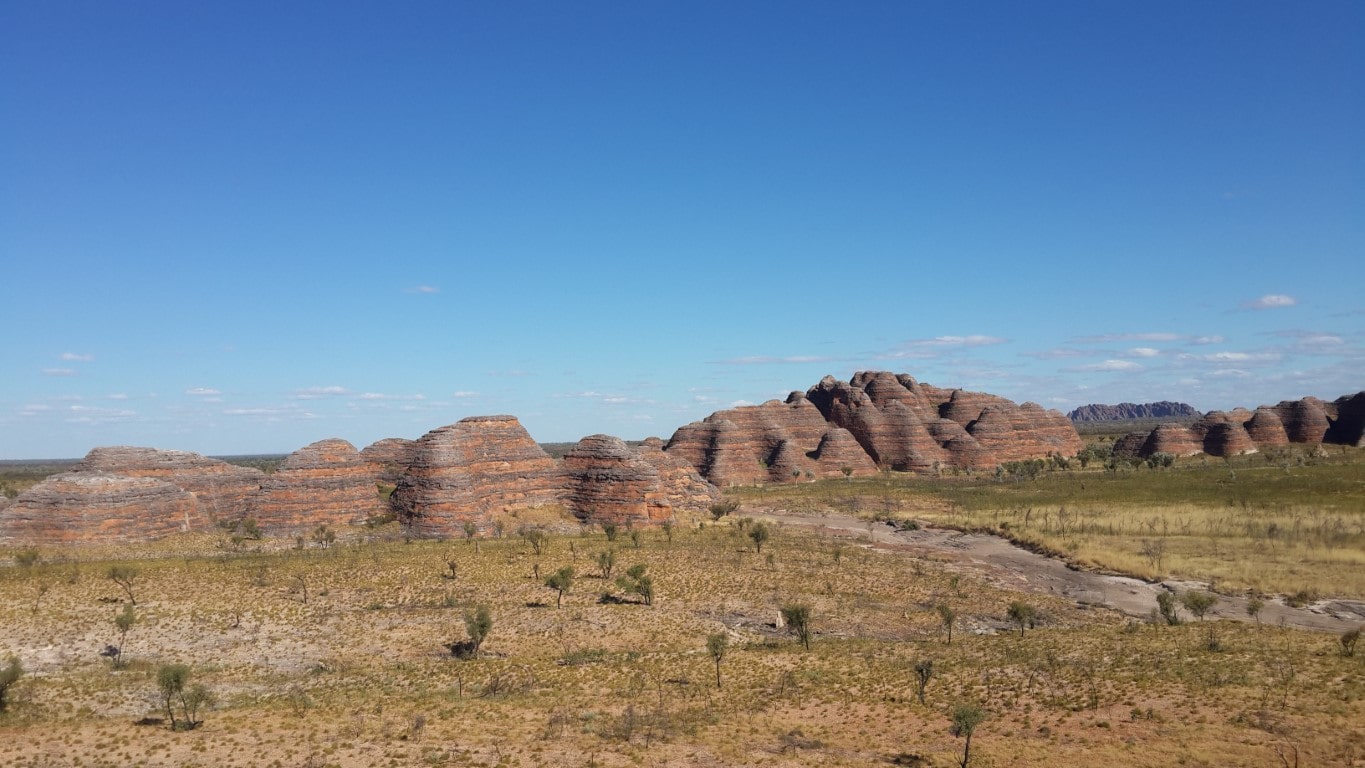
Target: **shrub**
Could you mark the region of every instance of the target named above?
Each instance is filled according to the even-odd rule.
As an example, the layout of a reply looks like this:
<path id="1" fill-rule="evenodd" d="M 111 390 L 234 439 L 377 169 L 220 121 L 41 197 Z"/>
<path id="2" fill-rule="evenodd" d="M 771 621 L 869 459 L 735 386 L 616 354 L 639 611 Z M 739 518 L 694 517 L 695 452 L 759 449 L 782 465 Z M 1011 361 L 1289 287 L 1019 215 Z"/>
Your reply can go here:
<path id="1" fill-rule="evenodd" d="M 810 647 L 811 631 L 810 623 L 811 617 L 811 609 L 809 605 L 803 604 L 787 604 L 780 607 L 780 613 L 789 630 L 794 633 L 807 651 Z"/>
<path id="2" fill-rule="evenodd" d="M 9 690 L 20 678 L 23 674 L 22 666 L 16 657 L 11 656 L 4 668 L 0 668 L 0 713 L 7 709 Z"/>
<path id="3" fill-rule="evenodd" d="M 192 730 L 200 725 L 201 721 L 197 719 L 199 708 L 213 704 L 214 695 L 202 684 L 189 685 L 191 671 L 189 666 L 184 664 L 166 664 L 157 669 L 157 684 L 162 696 L 162 702 L 173 730 Z M 179 718 L 177 718 L 177 704 L 179 708 Z"/>

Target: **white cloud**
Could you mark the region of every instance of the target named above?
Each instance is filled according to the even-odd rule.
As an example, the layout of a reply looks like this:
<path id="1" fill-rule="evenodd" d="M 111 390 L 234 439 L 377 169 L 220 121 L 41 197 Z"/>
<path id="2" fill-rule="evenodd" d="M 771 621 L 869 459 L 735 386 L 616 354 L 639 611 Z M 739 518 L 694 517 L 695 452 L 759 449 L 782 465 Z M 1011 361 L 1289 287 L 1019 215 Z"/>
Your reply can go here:
<path id="1" fill-rule="evenodd" d="M 1190 339 L 1189 338 L 1189 343 L 1195 345 L 1201 345 L 1220 344 L 1225 341 L 1225 337 L 1218 335 L 1205 335 L 1203 336 L 1196 336 Z"/>
<path id="2" fill-rule="evenodd" d="M 792 356 L 768 356 L 757 355 L 753 356 L 745 356 L 719 361 L 722 365 L 754 365 L 777 364 L 797 364 L 827 362 L 831 361 L 831 358 L 825 357 L 800 355 Z"/>
<path id="3" fill-rule="evenodd" d="M 1071 370 L 1079 371 L 1102 372 L 1123 372 L 1140 370 L 1144 367 L 1139 364 L 1128 360 L 1110 359 L 1099 363 L 1077 367 Z"/>
<path id="4" fill-rule="evenodd" d="M 349 390 L 340 386 L 314 386 L 296 390 L 291 396 L 292 399 L 301 400 L 309 400 L 335 396 L 340 396 L 349 394 Z"/>
<path id="5" fill-rule="evenodd" d="M 1239 369 L 1219 369 L 1211 372 L 1207 375 L 1214 377 L 1227 378 L 1225 377 L 1242 378 L 1250 376 L 1249 372 Z"/>
<path id="6" fill-rule="evenodd" d="M 1148 347 L 1136 347 L 1128 350 L 1127 354 L 1132 357 L 1149 358 L 1157 357 L 1161 354 L 1160 350 Z"/>
<path id="7" fill-rule="evenodd" d="M 185 391 L 185 394 L 193 396 L 202 397 L 218 396 L 222 394 L 219 390 L 207 387 L 193 387 Z"/>
<path id="8" fill-rule="evenodd" d="M 78 373 L 74 369 L 66 368 L 45 368 L 41 370 L 42 375 L 58 377 L 67 377 L 74 376 Z"/>
<path id="9" fill-rule="evenodd" d="M 112 393 L 106 396 L 107 399 L 112 400 L 120 401 L 129 399 L 129 396 L 125 393 Z"/>
<path id="10" fill-rule="evenodd" d="M 451 396 L 457 398 L 473 398 L 479 396 L 479 392 L 473 391 L 462 390 L 454 392 Z"/>
<path id="11" fill-rule="evenodd" d="M 409 289 L 408 293 L 423 294 L 430 295 L 439 293 L 440 290 L 437 286 L 425 285 L 419 285 Z"/>
<path id="12" fill-rule="evenodd" d="M 936 357 L 949 350 L 981 347 L 1006 343 L 1008 339 L 992 336 L 978 335 L 947 335 L 924 339 L 915 339 L 904 342 L 893 350 L 876 355 L 876 359 L 888 360 L 901 359 L 922 359 Z"/>
<path id="13" fill-rule="evenodd" d="M 1293 297 L 1282 294 L 1267 294 L 1255 299 L 1244 303 L 1244 307 L 1255 310 L 1281 308 L 1295 306 L 1298 301 Z"/>
<path id="14" fill-rule="evenodd" d="M 1165 332 L 1144 332 L 1140 333 L 1123 333 L 1081 337 L 1074 340 L 1078 343 L 1105 343 L 1128 342 L 1173 342 L 1178 341 L 1182 338 L 1181 334 Z"/>
<path id="15" fill-rule="evenodd" d="M 59 356 L 62 361 L 75 362 L 89 362 L 95 359 L 92 354 L 81 354 L 69 352 L 64 352 Z"/>
<path id="16" fill-rule="evenodd" d="M 1280 360 L 1282 356 L 1278 353 L 1272 352 L 1260 352 L 1256 353 L 1240 352 L 1219 352 L 1202 355 L 1184 354 L 1179 356 L 1181 360 L 1194 360 L 1219 363 L 1273 362 Z"/>
<path id="17" fill-rule="evenodd" d="M 1055 348 L 1049 350 L 1021 353 L 1025 356 L 1043 360 L 1069 359 L 1088 356 L 1090 353 L 1080 350 L 1068 348 Z"/>
<path id="18" fill-rule="evenodd" d="M 51 410 L 51 406 L 44 404 L 26 404 L 20 409 L 20 414 L 24 416 L 31 416 L 46 412 Z"/>
<path id="19" fill-rule="evenodd" d="M 754 403 L 747 400 L 742 399 L 731 402 L 729 405 L 730 408 L 734 408 L 750 406 L 754 405 Z"/>
<path id="20" fill-rule="evenodd" d="M 407 401 L 421 401 L 427 399 L 423 394 L 404 395 L 393 395 L 381 393 L 367 392 L 357 396 L 359 400 L 372 401 L 388 401 L 392 400 Z"/>

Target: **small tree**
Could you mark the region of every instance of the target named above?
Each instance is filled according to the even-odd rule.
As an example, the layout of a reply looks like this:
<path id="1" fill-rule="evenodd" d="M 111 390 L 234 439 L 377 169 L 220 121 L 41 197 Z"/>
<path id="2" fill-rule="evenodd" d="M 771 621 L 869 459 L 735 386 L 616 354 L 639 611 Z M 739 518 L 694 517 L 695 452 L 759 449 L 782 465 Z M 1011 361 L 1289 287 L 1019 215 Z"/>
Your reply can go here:
<path id="1" fill-rule="evenodd" d="M 1162 591 L 1157 594 L 1157 605 L 1160 616 L 1165 620 L 1168 625 L 1174 626 L 1180 624 L 1180 620 L 1175 596 L 1173 593 Z"/>
<path id="2" fill-rule="evenodd" d="M 478 658 L 481 647 L 493 627 L 493 620 L 489 606 L 480 603 L 473 612 L 465 612 L 464 619 L 466 631 L 469 636 L 469 642 L 471 646 L 470 653 L 471 658 Z"/>
<path id="3" fill-rule="evenodd" d="M 544 530 L 536 527 L 522 527 L 519 531 L 520 536 L 530 545 L 535 555 L 541 555 L 548 540 L 548 535 Z"/>
<path id="4" fill-rule="evenodd" d="M 809 605 L 803 604 L 788 604 L 780 607 L 780 613 L 789 630 L 795 634 L 806 650 L 810 649 L 811 629 L 810 625 L 811 615 L 811 609 Z"/>
<path id="5" fill-rule="evenodd" d="M 709 510 L 714 520 L 718 521 L 724 517 L 732 514 L 740 508 L 741 504 L 739 500 L 735 499 L 729 499 L 710 505 Z"/>
<path id="6" fill-rule="evenodd" d="M 601 578 L 609 581 L 616 562 L 616 552 L 612 549 L 608 549 L 597 554 L 596 561 L 601 573 Z"/>
<path id="7" fill-rule="evenodd" d="M 1357 627 L 1342 634 L 1339 638 L 1342 656 L 1349 657 L 1354 656 L 1355 650 L 1362 633 L 1362 629 Z"/>
<path id="8" fill-rule="evenodd" d="M 957 617 L 956 612 L 946 603 L 940 603 L 936 605 L 936 610 L 941 620 L 943 626 L 947 634 L 947 644 L 951 645 L 953 627 Z"/>
<path id="9" fill-rule="evenodd" d="M 660 524 L 660 527 L 665 536 L 666 542 L 671 545 L 673 539 L 673 535 L 675 528 L 675 522 L 672 518 L 665 520 Z"/>
<path id="10" fill-rule="evenodd" d="M 629 535 L 634 548 L 638 550 L 641 548 L 643 536 L 642 532 L 639 529 L 631 528 L 629 530 Z"/>
<path id="11" fill-rule="evenodd" d="M 115 625 L 120 634 L 120 642 L 112 658 L 114 668 L 120 668 L 124 665 L 123 652 L 126 641 L 126 636 L 136 622 L 136 616 L 133 604 L 125 603 L 122 612 L 117 615 L 114 620 Z"/>
<path id="12" fill-rule="evenodd" d="M 325 524 L 321 524 L 312 532 L 312 538 L 314 542 L 319 548 L 326 549 L 330 548 L 336 541 L 336 533 Z"/>
<path id="13" fill-rule="evenodd" d="M 608 542 L 615 542 L 619 534 L 619 526 L 613 522 L 608 521 L 602 523 L 601 527 Z"/>
<path id="14" fill-rule="evenodd" d="M 1189 612 L 1197 617 L 1200 621 L 1204 620 L 1205 616 L 1218 601 L 1215 595 L 1205 592 L 1192 590 L 1185 593 L 1181 598 L 1181 603 Z"/>
<path id="15" fill-rule="evenodd" d="M 121 565 L 110 566 L 106 574 L 108 578 L 123 589 L 132 604 L 136 605 L 134 590 L 135 582 L 139 575 L 139 571 L 135 566 Z"/>
<path id="16" fill-rule="evenodd" d="M 546 586 L 557 591 L 557 599 L 556 608 L 562 607 L 562 599 L 565 593 L 569 591 L 572 585 L 574 577 L 574 570 L 572 566 L 564 566 L 546 580 Z"/>
<path id="17" fill-rule="evenodd" d="M 1015 601 L 1010 604 L 1007 611 L 1007 615 L 1009 619 L 1018 625 L 1021 635 L 1023 635 L 1026 627 L 1030 627 L 1034 625 L 1036 618 L 1036 610 L 1030 605 L 1021 601 Z"/>
<path id="18" fill-rule="evenodd" d="M 639 595 L 646 605 L 652 605 L 654 594 L 652 579 L 646 572 L 647 568 L 646 564 L 641 563 L 630 567 L 625 576 L 618 580 L 617 585 L 629 593 Z"/>
<path id="19" fill-rule="evenodd" d="M 985 718 L 983 711 L 977 706 L 973 704 L 958 704 L 953 710 L 951 715 L 952 723 L 951 732 L 953 736 L 965 738 L 964 753 L 960 764 L 961 768 L 967 768 L 970 757 L 970 744 L 975 730 Z"/>
<path id="20" fill-rule="evenodd" d="M 930 659 L 924 659 L 919 661 L 915 664 L 914 669 L 917 679 L 917 694 L 919 702 L 923 705 L 925 704 L 925 696 L 926 690 L 934 671 L 933 661 Z"/>
<path id="21" fill-rule="evenodd" d="M 1259 627 L 1261 623 L 1260 616 L 1265 604 L 1261 598 L 1253 596 L 1249 598 L 1246 604 L 1246 611 L 1247 615 L 1255 620 Z"/>
<path id="22" fill-rule="evenodd" d="M 4 712 L 7 707 L 9 690 L 20 678 L 23 674 L 23 668 L 17 657 L 10 656 L 5 667 L 0 668 L 0 712 Z"/>
<path id="23" fill-rule="evenodd" d="M 196 718 L 200 706 L 211 705 L 214 698 L 212 694 L 205 686 L 198 684 L 190 686 L 191 670 L 187 664 L 168 664 L 160 666 L 157 673 L 157 683 L 172 730 L 192 730 L 202 723 Z M 179 705 L 180 718 L 177 718 L 177 705 Z"/>
<path id="24" fill-rule="evenodd" d="M 31 568 L 39 563 L 41 559 L 40 552 L 35 548 L 25 548 L 15 554 L 15 562 L 19 567 L 27 569 Z"/>
<path id="25" fill-rule="evenodd" d="M 467 542 L 474 538 L 478 531 L 476 523 L 471 520 L 468 520 L 463 523 L 462 528 L 465 538 Z"/>
<path id="26" fill-rule="evenodd" d="M 766 523 L 760 521 L 754 523 L 749 529 L 747 535 L 753 542 L 757 553 L 761 553 L 762 547 L 771 537 L 771 533 L 769 528 Z"/>
<path id="27" fill-rule="evenodd" d="M 728 650 L 729 643 L 728 636 L 724 633 L 716 633 L 708 636 L 707 641 L 707 650 L 713 659 L 716 670 L 716 686 L 719 690 L 722 686 L 721 677 L 721 664 Z"/>

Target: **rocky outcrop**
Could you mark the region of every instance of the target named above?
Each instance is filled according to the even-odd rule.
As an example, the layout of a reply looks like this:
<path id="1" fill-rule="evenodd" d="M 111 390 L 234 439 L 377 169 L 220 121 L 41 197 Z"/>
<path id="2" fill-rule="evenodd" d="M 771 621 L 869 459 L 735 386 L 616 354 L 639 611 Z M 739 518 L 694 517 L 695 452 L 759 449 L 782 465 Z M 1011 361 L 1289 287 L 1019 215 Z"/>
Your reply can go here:
<path id="1" fill-rule="evenodd" d="M 464 523 L 471 522 L 482 531 L 492 525 L 496 516 L 510 510 L 560 503 L 565 493 L 565 480 L 558 464 L 530 436 L 514 416 L 474 416 L 427 433 L 417 441 L 407 473 L 400 480 L 390 499 L 396 511 L 417 535 L 450 536 L 462 534 Z"/>
<path id="2" fill-rule="evenodd" d="M 721 485 L 798 481 L 813 476 L 840 474 L 845 466 L 858 476 L 882 470 L 929 472 L 952 468 L 987 469 L 1003 462 L 1042 457 L 1055 453 L 1072 456 L 1084 445 L 1066 417 L 1031 403 L 1019 405 L 998 396 L 930 386 L 906 374 L 874 371 L 856 373 L 847 383 L 828 376 L 804 394 L 794 393 L 785 400 L 721 411 L 677 430 L 665 450 L 686 460 L 711 482 Z M 847 440 L 850 436 L 862 457 L 858 457 Z"/>
<path id="3" fill-rule="evenodd" d="M 1365 392 L 1339 398 L 1330 404 L 1313 397 L 1281 402 L 1274 406 L 1262 406 L 1252 411 L 1240 408 L 1230 411 L 1210 411 L 1189 427 L 1165 423 L 1148 435 L 1140 451 L 1143 458 L 1161 450 L 1182 455 L 1201 452 L 1220 457 L 1237 455 L 1293 444 L 1333 443 L 1360 446 L 1365 428 Z"/>
<path id="4" fill-rule="evenodd" d="M 593 524 L 611 523 L 623 526 L 648 525 L 671 519 L 673 512 L 658 469 L 620 439 L 609 435 L 598 434 L 583 438 L 565 456 L 563 461 L 567 484 L 565 505 L 581 521 Z"/>
<path id="5" fill-rule="evenodd" d="M 1114 405 L 1090 404 L 1076 408 L 1067 415 L 1070 421 L 1077 422 L 1092 422 L 1163 419 L 1196 419 L 1200 417 L 1200 412 L 1188 404 L 1168 401 L 1161 401 L 1149 403 L 1137 404 L 1125 402 Z"/>
<path id="6" fill-rule="evenodd" d="M 1135 459 L 1139 457 L 1150 433 L 1144 432 L 1130 432 L 1117 439 L 1112 448 L 1112 454 L 1117 457 L 1127 459 Z"/>
<path id="7" fill-rule="evenodd" d="M 1321 443 L 1329 425 L 1329 421 L 1321 400 L 1311 397 L 1298 400 L 1281 402 L 1274 407 L 1284 426 L 1289 443 Z"/>
<path id="8" fill-rule="evenodd" d="M 252 516 L 267 533 L 297 533 L 311 530 L 320 525 L 342 527 L 361 523 L 384 511 L 377 489 L 377 475 L 374 465 L 364 459 L 351 443 L 340 439 L 328 439 L 313 443 L 291 454 L 265 480 L 250 500 Z"/>
<path id="9" fill-rule="evenodd" d="M 1202 440 L 1188 427 L 1177 424 L 1162 424 L 1153 430 L 1149 435 L 1140 452 L 1141 456 L 1146 457 L 1158 453 L 1167 453 L 1180 457 L 1194 455 L 1202 452 Z"/>
<path id="10" fill-rule="evenodd" d="M 1278 411 L 1267 406 L 1262 406 L 1257 408 L 1250 419 L 1246 422 L 1245 427 L 1250 438 L 1261 448 L 1277 447 L 1289 444 L 1289 439 Z"/>
<path id="11" fill-rule="evenodd" d="M 1365 391 L 1354 395 L 1341 397 L 1334 402 L 1336 413 L 1324 437 L 1324 442 L 1361 447 L 1365 447 Z"/>
<path id="12" fill-rule="evenodd" d="M 640 457 L 655 467 L 659 474 L 661 484 L 670 503 L 674 508 L 692 511 L 703 511 L 721 498 L 720 491 L 698 473 L 691 464 L 680 458 L 665 452 L 663 441 L 656 437 L 646 438 L 638 449 Z"/>
<path id="13" fill-rule="evenodd" d="M 214 522 L 238 520 L 251 514 L 249 507 L 250 500 L 267 476 L 257 469 L 239 466 L 191 452 L 127 446 L 93 448 L 76 467 L 76 471 L 92 471 L 112 473 L 129 477 L 143 477 L 163 480 L 195 495 L 201 512 Z"/>
<path id="14" fill-rule="evenodd" d="M 1252 417 L 1252 413 L 1242 408 L 1230 412 L 1212 411 L 1201 418 L 1191 426 L 1191 432 L 1201 443 L 1203 452 L 1211 456 L 1222 457 L 1239 455 L 1258 452 L 1258 447 L 1246 430 L 1245 425 Z"/>
<path id="15" fill-rule="evenodd" d="M 204 530 L 209 524 L 195 495 L 168 482 L 148 477 L 134 477 L 97 471 L 84 470 L 68 472 L 50 477 L 28 489 L 0 512 L 0 543 L 15 545 L 43 545 L 97 543 L 129 543 L 150 541 L 181 531 Z"/>
<path id="16" fill-rule="evenodd" d="M 395 486 L 406 470 L 415 449 L 416 441 L 402 438 L 387 438 L 374 442 L 360 451 L 362 458 L 374 465 L 380 483 Z"/>

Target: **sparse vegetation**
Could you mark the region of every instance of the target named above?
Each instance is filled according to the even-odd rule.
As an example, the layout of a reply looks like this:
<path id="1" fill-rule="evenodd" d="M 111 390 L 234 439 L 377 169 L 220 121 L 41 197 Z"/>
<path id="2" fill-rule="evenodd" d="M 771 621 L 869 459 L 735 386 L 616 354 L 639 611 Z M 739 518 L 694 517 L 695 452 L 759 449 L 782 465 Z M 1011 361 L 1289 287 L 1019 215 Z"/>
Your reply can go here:
<path id="1" fill-rule="evenodd" d="M 5 712 L 8 706 L 8 695 L 11 688 L 23 676 L 23 668 L 17 657 L 11 656 L 4 667 L 0 669 L 0 713 Z"/>

